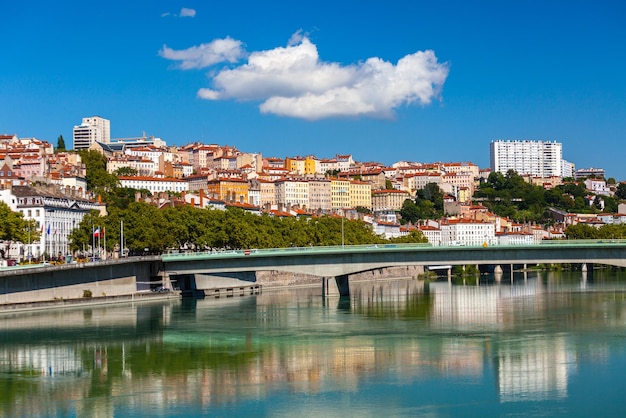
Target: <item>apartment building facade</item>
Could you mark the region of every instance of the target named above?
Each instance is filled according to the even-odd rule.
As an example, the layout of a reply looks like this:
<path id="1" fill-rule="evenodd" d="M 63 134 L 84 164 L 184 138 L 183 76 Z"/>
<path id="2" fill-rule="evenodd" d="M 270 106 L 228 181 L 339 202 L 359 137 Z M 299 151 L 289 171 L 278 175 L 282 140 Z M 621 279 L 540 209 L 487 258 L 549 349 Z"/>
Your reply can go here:
<path id="1" fill-rule="evenodd" d="M 110 144 L 110 121 L 98 116 L 89 117 L 83 118 L 81 125 L 74 126 L 73 131 L 73 143 L 74 150 L 80 150 L 89 149 L 92 144 L 96 142 L 100 142 L 106 144 Z"/>
<path id="2" fill-rule="evenodd" d="M 540 177 L 562 176 L 563 161 L 562 156 L 562 144 L 555 141 L 511 140 L 497 140 L 490 143 L 490 166 L 491 170 L 499 173 L 506 174 L 509 170 L 513 170 L 521 175 L 530 175 Z"/>

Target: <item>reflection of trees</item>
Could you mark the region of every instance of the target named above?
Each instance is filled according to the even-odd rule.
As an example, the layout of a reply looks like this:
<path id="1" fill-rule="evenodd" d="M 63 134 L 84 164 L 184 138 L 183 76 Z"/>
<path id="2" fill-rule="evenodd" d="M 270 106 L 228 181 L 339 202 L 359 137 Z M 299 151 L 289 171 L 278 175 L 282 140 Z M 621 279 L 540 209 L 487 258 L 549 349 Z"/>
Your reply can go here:
<path id="1" fill-rule="evenodd" d="M 429 319 L 433 301 L 432 296 L 424 282 L 415 280 L 401 281 L 390 281 L 376 282 L 369 284 L 364 283 L 352 289 L 352 297 L 353 301 L 352 312 L 364 315 L 369 318 L 388 319 L 396 318 L 401 319 Z"/>

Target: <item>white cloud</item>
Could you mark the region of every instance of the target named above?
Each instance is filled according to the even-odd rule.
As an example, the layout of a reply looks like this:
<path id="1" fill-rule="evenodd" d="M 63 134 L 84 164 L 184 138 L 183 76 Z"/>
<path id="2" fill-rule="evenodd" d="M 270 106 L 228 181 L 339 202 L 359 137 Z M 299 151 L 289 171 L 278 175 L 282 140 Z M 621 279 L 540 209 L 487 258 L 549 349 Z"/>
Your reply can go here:
<path id="1" fill-rule="evenodd" d="M 312 120 L 334 117 L 366 117 L 391 118 L 399 106 L 415 104 L 426 105 L 438 98 L 449 71 L 447 63 L 439 63 L 433 51 L 421 51 L 404 56 L 396 64 L 374 57 L 360 63 L 347 66 L 320 60 L 316 46 L 300 31 L 291 37 L 288 46 L 265 51 L 258 51 L 250 54 L 247 62 L 233 68 L 226 68 L 208 76 L 212 79 L 212 89 L 205 88 L 198 90 L 198 97 L 210 100 L 260 100 L 260 112 Z M 165 58 L 181 60 L 180 68 L 203 68 L 196 64 L 199 59 L 177 58 L 173 53 Z M 186 51 L 195 51 L 203 46 L 180 51 L 181 55 L 192 55 Z"/>
<path id="2" fill-rule="evenodd" d="M 196 13 L 196 10 L 188 8 L 185 8 L 183 7 L 180 12 L 180 17 L 195 17 Z"/>
<path id="3" fill-rule="evenodd" d="M 208 67 L 223 62 L 236 62 L 243 57 L 244 53 L 241 42 L 229 37 L 215 40 L 207 44 L 203 44 L 183 50 L 174 50 L 164 45 L 159 52 L 160 56 L 169 60 L 180 61 L 178 67 L 181 69 L 199 69 Z"/>

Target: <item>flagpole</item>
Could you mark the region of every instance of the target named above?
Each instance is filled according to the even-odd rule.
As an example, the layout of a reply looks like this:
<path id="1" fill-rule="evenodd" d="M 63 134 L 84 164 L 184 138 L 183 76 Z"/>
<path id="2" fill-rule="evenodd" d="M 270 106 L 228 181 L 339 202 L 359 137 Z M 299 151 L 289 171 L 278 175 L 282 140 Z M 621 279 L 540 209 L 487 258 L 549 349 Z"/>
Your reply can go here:
<path id="1" fill-rule="evenodd" d="M 102 234 L 104 237 L 104 255 L 103 259 L 106 260 L 107 258 L 106 241 L 105 229 L 104 226 L 102 230 Z"/>
<path id="2" fill-rule="evenodd" d="M 50 235 L 51 231 L 50 223 L 49 222 L 47 232 L 49 243 L 49 260 L 53 259 L 52 258 L 52 241 L 53 241 Z"/>
<path id="3" fill-rule="evenodd" d="M 120 219 L 120 257 L 121 259 L 124 255 L 123 250 L 123 219 Z"/>

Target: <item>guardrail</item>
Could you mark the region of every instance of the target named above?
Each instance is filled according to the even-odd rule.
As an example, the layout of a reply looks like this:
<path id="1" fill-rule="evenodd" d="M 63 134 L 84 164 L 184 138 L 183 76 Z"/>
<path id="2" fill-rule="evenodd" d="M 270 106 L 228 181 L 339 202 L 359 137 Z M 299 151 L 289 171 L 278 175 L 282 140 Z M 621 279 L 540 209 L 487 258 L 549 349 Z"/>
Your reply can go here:
<path id="1" fill-rule="evenodd" d="M 424 243 L 418 244 L 380 244 L 333 246 L 301 247 L 270 248 L 262 249 L 247 249 L 208 251 L 185 252 L 162 254 L 163 261 L 171 261 L 182 258 L 187 259 L 196 257 L 201 258 L 208 256 L 223 257 L 228 257 L 251 256 L 300 254 L 304 252 L 309 253 L 331 253 L 342 252 L 348 250 L 352 251 L 359 250 L 385 250 L 412 249 L 410 250 L 432 248 L 434 247 L 430 244 Z"/>
<path id="2" fill-rule="evenodd" d="M 194 251 L 162 254 L 162 260 L 166 262 L 184 259 L 204 258 L 208 256 L 218 258 L 276 255 L 287 255 L 300 254 L 304 252 L 318 254 L 351 251 L 413 251 L 418 250 L 461 251 L 465 249 L 471 249 L 482 248 L 486 249 L 493 248 L 534 248 L 543 246 L 558 247 L 565 247 L 586 245 L 603 246 L 613 246 L 626 245 L 626 239 L 596 240 L 545 240 L 535 244 L 512 244 L 500 245 L 496 244 L 484 245 L 479 244 L 473 245 L 464 245 L 434 246 L 429 243 L 370 244 L 364 245 L 358 245 L 306 247 L 295 247 L 260 249 L 247 249 L 208 251 Z"/>

